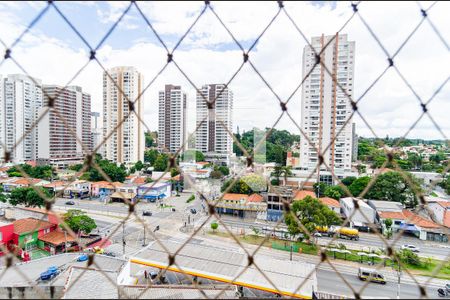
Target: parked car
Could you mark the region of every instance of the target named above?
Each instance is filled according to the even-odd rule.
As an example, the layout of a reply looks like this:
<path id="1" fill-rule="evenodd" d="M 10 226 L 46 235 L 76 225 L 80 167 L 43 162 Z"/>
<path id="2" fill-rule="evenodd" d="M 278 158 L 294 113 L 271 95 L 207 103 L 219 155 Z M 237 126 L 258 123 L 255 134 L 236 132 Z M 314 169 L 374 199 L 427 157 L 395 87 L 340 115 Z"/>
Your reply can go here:
<path id="1" fill-rule="evenodd" d="M 195 208 L 191 208 L 190 211 L 192 214 L 196 214 L 197 212 Z"/>
<path id="2" fill-rule="evenodd" d="M 175 212 L 177 210 L 174 208 L 172 208 L 172 212 Z"/>
<path id="3" fill-rule="evenodd" d="M 152 216 L 152 212 L 150 211 L 143 211 L 142 215 L 145 216 Z"/>
<path id="4" fill-rule="evenodd" d="M 55 277 L 59 274 L 58 268 L 55 266 L 50 266 L 46 271 L 41 273 L 40 275 L 40 279 L 43 280 L 47 280 L 51 279 Z"/>
<path id="5" fill-rule="evenodd" d="M 66 201 L 65 204 L 68 205 L 75 205 L 75 202 L 72 200 L 68 200 L 70 201 Z"/>
<path id="6" fill-rule="evenodd" d="M 420 252 L 420 249 L 417 247 L 413 245 L 405 244 L 403 245 L 402 245 L 400 249 L 403 250 L 407 249 L 412 251 L 413 252 Z"/>

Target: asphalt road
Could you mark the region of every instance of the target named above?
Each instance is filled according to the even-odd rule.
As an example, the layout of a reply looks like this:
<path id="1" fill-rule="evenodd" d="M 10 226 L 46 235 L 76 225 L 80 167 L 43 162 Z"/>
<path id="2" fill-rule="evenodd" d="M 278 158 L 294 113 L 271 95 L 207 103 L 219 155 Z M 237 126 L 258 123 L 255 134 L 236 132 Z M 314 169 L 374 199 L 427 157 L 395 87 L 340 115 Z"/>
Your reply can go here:
<path id="1" fill-rule="evenodd" d="M 345 295 L 350 297 L 354 297 L 354 294 L 350 288 L 349 285 L 357 292 L 359 293 L 366 282 L 359 280 L 356 275 L 357 269 L 353 275 L 340 273 L 347 282 L 347 283 L 333 271 L 320 269 L 317 271 L 318 291 L 327 292 L 340 295 Z M 362 298 L 390 298 L 395 299 L 397 296 L 397 289 L 398 285 L 397 282 L 389 281 L 384 285 L 376 283 L 369 283 L 360 294 Z M 400 288 L 400 298 L 405 299 L 415 299 L 420 298 L 420 292 L 417 285 L 409 283 L 401 283 Z M 431 286 L 427 286 L 426 291 L 429 298 L 437 298 L 437 287 Z"/>
<path id="2" fill-rule="evenodd" d="M 402 244 L 412 244 L 420 248 L 419 256 L 430 257 L 442 260 L 446 260 L 448 255 L 450 255 L 450 243 L 440 243 L 427 241 L 423 241 L 413 237 L 401 237 L 395 244 L 394 248 L 399 250 Z M 387 246 L 383 243 L 377 235 L 371 234 L 361 233 L 359 241 L 351 241 L 339 239 L 334 241 L 348 245 L 357 245 L 365 247 L 370 251 L 371 248 L 378 248 Z M 258 223 L 248 222 L 227 218 L 222 218 L 222 221 L 227 225 L 237 228 L 237 227 L 249 229 L 255 227 L 261 230 L 264 227 L 268 227 L 271 225 L 265 225 Z M 322 240 L 324 244 L 333 238 L 324 237 L 319 239 L 319 244 Z M 391 245 L 393 239 L 388 241 Z"/>

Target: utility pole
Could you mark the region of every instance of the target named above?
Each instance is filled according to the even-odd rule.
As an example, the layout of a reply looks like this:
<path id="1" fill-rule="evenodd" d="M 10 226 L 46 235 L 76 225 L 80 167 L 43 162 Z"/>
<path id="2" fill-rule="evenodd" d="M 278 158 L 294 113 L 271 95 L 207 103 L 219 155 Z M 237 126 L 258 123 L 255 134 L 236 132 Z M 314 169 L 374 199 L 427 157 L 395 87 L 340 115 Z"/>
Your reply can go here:
<path id="1" fill-rule="evenodd" d="M 146 246 L 146 239 L 145 232 L 146 234 L 145 229 L 145 223 L 143 224 L 144 226 L 144 237 L 142 246 Z"/>
<path id="2" fill-rule="evenodd" d="M 125 240 L 125 231 L 124 227 L 125 223 L 124 221 L 122 224 L 122 236 L 123 250 L 123 254 L 125 257 L 125 247 L 126 243 Z"/>
<path id="3" fill-rule="evenodd" d="M 290 261 L 292 261 L 293 249 L 292 243 L 291 242 L 290 249 Z"/>
<path id="4" fill-rule="evenodd" d="M 397 258 L 398 268 L 397 272 L 398 278 L 397 295 L 397 299 L 400 299 L 400 290 L 401 270 L 400 262 Z"/>

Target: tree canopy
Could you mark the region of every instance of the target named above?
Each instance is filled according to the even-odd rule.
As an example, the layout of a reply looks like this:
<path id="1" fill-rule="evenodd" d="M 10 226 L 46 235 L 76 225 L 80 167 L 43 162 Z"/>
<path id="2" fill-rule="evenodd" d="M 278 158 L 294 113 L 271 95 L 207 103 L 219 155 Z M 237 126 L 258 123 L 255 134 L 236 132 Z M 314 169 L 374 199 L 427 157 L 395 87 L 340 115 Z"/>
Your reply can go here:
<path id="1" fill-rule="evenodd" d="M 328 226 L 341 224 L 341 219 L 335 212 L 322 203 L 317 199 L 310 196 L 307 196 L 302 200 L 292 202 L 291 213 L 285 214 L 285 222 L 288 227 L 288 230 L 291 235 L 302 233 L 306 236 L 308 235 L 298 223 L 292 214 L 294 214 L 309 233 L 315 232 L 316 226 Z"/>
<path id="2" fill-rule="evenodd" d="M 64 214 L 63 219 L 67 226 L 76 233 L 80 233 L 89 234 L 93 229 L 97 228 L 97 226 L 95 220 L 90 217 L 84 212 L 80 210 L 72 209 L 70 209 Z M 62 225 L 60 226 L 64 229 Z"/>
<path id="3" fill-rule="evenodd" d="M 9 203 L 14 206 L 19 205 L 24 205 L 28 207 L 40 207 L 45 206 L 45 199 L 40 196 L 33 188 L 29 187 L 24 187 L 22 188 L 16 188 L 12 190 L 9 196 Z M 51 198 L 51 196 L 47 190 L 39 187 L 38 189 L 48 198 Z"/>
<path id="4" fill-rule="evenodd" d="M 181 156 L 181 160 L 184 161 L 193 160 L 197 162 L 201 162 L 205 161 L 205 157 L 203 153 L 201 151 L 195 150 L 186 150 Z"/>
<path id="5" fill-rule="evenodd" d="M 39 166 L 33 167 L 27 164 L 20 164 L 19 167 L 29 176 L 33 178 L 35 178 L 47 180 L 51 180 L 56 174 L 52 166 L 48 165 L 43 166 Z M 18 167 L 17 166 L 13 166 L 7 170 L 7 173 L 9 177 L 23 177 L 22 173 L 20 172 Z"/>
<path id="6" fill-rule="evenodd" d="M 261 176 L 257 174 L 252 173 L 239 178 L 229 191 L 231 193 L 250 194 L 267 190 L 267 185 L 265 179 Z M 230 186 L 234 179 L 234 178 L 225 181 L 221 189 L 222 193 Z"/>

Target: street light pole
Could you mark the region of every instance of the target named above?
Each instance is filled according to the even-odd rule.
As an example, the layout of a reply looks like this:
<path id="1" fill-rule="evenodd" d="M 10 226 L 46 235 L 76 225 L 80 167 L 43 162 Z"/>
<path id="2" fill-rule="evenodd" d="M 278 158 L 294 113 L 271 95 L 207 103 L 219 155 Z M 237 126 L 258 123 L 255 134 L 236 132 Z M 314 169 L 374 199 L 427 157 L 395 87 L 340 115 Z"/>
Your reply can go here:
<path id="1" fill-rule="evenodd" d="M 146 240 L 145 233 L 145 223 L 143 224 L 144 226 L 144 238 L 142 246 L 146 246 L 146 242 L 145 244 Z"/>
<path id="2" fill-rule="evenodd" d="M 123 250 L 123 254 L 125 257 L 125 244 L 126 246 L 125 237 L 125 232 L 124 228 L 125 222 L 123 222 L 122 225 L 122 236 Z"/>
<path id="3" fill-rule="evenodd" d="M 400 279 L 401 281 L 400 275 L 401 277 L 400 261 L 398 260 L 397 259 L 398 264 L 398 268 L 397 272 L 398 278 L 397 295 L 397 299 L 400 299 Z"/>

